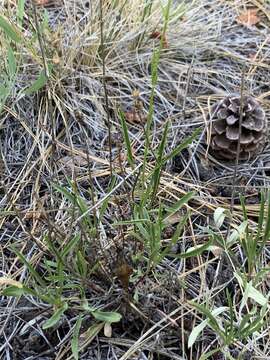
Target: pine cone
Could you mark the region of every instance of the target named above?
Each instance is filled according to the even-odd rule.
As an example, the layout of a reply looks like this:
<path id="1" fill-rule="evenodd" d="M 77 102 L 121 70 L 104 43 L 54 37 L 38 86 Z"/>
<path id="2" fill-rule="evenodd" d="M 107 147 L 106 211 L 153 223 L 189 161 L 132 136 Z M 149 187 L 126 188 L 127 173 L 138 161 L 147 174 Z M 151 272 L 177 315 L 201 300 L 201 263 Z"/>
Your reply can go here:
<path id="1" fill-rule="evenodd" d="M 232 160 L 236 159 L 237 153 L 237 146 L 240 133 L 239 129 L 240 109 L 240 96 L 235 97 L 227 97 L 221 101 L 212 106 L 209 121 L 210 141 L 210 149 L 215 157 L 222 159 Z M 244 160 L 249 159 L 262 150 L 266 140 L 267 124 L 264 111 L 256 100 L 248 95 L 243 98 L 243 114 L 241 130 L 240 148 L 239 159 Z"/>

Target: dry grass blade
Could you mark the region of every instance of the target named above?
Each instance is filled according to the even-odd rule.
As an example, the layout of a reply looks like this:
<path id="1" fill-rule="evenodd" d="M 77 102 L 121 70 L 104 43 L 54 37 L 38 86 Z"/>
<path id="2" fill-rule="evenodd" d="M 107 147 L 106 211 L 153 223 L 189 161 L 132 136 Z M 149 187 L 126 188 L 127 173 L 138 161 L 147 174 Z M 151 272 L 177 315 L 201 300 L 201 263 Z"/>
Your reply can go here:
<path id="1" fill-rule="evenodd" d="M 219 160 L 202 141 L 208 128 L 208 113 L 213 104 L 227 97 L 242 97 L 244 88 L 240 70 L 245 68 L 245 91 L 258 101 L 268 120 L 270 112 L 268 28 L 270 21 L 267 1 L 183 1 L 106 0 L 18 1 L 18 14 L 13 1 L 3 0 L 0 4 L 0 75 L 0 262 L 1 266 L 0 329 L 0 358 L 71 359 L 74 328 L 77 337 L 75 349 L 81 359 L 101 359 L 161 358 L 194 360 L 214 349 L 222 348 L 217 358 L 269 358 L 269 325 L 263 309 L 254 296 L 264 299 L 269 292 L 269 228 L 267 204 L 260 205 L 260 192 L 266 192 L 270 184 L 270 153 L 269 142 L 251 159 L 232 161 Z M 233 310 L 218 315 L 221 323 L 237 330 L 230 339 L 211 325 L 202 309 L 207 306 L 210 312 L 232 306 Z M 188 339 L 193 329 L 203 323 L 205 333 L 188 348 Z M 257 325 L 252 333 L 244 326 L 240 328 L 242 319 Z M 49 330 L 42 328 L 52 316 L 55 322 Z M 119 258 L 124 261 L 124 275 L 117 266 Z M 214 215 L 220 211 L 224 216 L 217 225 Z M 189 300 L 195 301 L 202 308 L 189 305 Z M 250 267 L 252 249 L 256 260 Z M 240 201 L 240 196 L 245 198 L 244 211 Z"/>

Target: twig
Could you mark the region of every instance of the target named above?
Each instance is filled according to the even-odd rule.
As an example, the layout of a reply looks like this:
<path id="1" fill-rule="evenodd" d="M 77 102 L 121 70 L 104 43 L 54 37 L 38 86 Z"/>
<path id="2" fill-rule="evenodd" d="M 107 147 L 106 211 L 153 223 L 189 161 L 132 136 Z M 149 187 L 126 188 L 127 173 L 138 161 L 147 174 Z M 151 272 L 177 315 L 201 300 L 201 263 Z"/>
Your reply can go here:
<path id="1" fill-rule="evenodd" d="M 183 102 L 183 106 L 182 111 L 183 121 L 185 121 L 186 115 L 185 111 L 186 109 L 186 103 L 189 90 L 190 87 L 190 83 L 192 78 L 192 74 L 194 61 L 195 50 L 194 50 L 192 58 L 187 71 L 187 79 L 186 84 L 184 97 Z"/>
<path id="2" fill-rule="evenodd" d="M 240 110 L 239 125 L 238 130 L 239 132 L 239 136 L 237 144 L 237 151 L 235 164 L 233 176 L 232 189 L 232 193 L 230 207 L 230 216 L 225 238 L 226 239 L 228 238 L 230 233 L 232 221 L 234 207 L 234 203 L 236 187 L 236 178 L 238 171 L 239 163 L 240 145 L 242 130 L 243 108 L 243 96 L 244 90 L 245 70 L 243 66 L 243 68 L 241 77 L 240 94 Z M 225 253 L 223 252 L 220 259 L 218 273 L 219 276 L 223 270 L 223 266 L 226 260 Z M 232 253 L 231 256 L 231 260 L 236 265 L 234 266 L 238 266 L 238 263 L 236 257 L 232 259 Z M 218 275 L 216 279 L 216 280 L 213 285 L 215 284 L 218 278 Z"/>
<path id="3" fill-rule="evenodd" d="M 34 0 L 31 0 L 32 4 L 34 19 L 37 35 L 40 49 L 41 53 L 42 59 L 45 75 L 47 79 L 49 78 L 49 74 L 47 65 L 45 51 L 44 46 L 44 42 L 41 33 L 38 20 L 36 6 Z"/>
<path id="4" fill-rule="evenodd" d="M 102 68 L 102 79 L 104 92 L 105 104 L 105 109 L 107 118 L 106 119 L 106 123 L 108 131 L 109 149 L 110 174 L 112 177 L 112 148 L 111 129 L 111 125 L 109 111 L 108 93 L 106 83 L 106 78 L 105 80 L 106 74 L 105 60 L 104 41 L 104 34 L 103 30 L 104 26 L 103 11 L 103 0 L 99 0 L 100 14 L 100 35 L 101 45 L 100 43 L 101 48 Z"/>
<path id="5" fill-rule="evenodd" d="M 239 163 L 239 159 L 241 140 L 242 130 L 243 110 L 243 98 L 244 90 L 245 72 L 245 68 L 243 67 L 241 78 L 240 95 L 240 113 L 238 130 L 239 136 L 237 144 L 237 149 L 235 165 L 233 175 L 232 187 L 232 191 L 230 207 L 230 221 L 228 225 L 227 233 L 226 238 L 228 237 L 230 231 L 232 218 L 233 214 L 236 188 L 236 179 L 238 171 Z"/>

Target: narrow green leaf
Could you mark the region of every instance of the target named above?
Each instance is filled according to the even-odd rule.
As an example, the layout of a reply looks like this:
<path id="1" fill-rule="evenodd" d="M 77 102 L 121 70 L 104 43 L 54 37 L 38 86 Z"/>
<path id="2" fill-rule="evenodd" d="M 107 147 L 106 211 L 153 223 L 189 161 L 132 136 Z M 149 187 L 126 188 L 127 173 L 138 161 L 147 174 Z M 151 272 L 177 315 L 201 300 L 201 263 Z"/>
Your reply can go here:
<path id="1" fill-rule="evenodd" d="M 171 245 L 175 245 L 179 239 L 181 233 L 185 225 L 188 218 L 189 218 L 190 214 L 188 211 L 182 218 L 180 222 L 178 224 L 175 232 L 172 237 L 171 241 Z"/>
<path id="2" fill-rule="evenodd" d="M 24 286 L 22 287 L 13 286 L 9 286 L 2 291 L 2 295 L 6 296 L 10 296 L 19 297 L 23 295 L 36 295 L 36 293 L 32 290 L 29 288 Z"/>
<path id="3" fill-rule="evenodd" d="M 146 218 L 144 219 L 139 219 L 127 220 L 115 222 L 113 225 L 114 226 L 129 225 L 141 223 L 146 223 L 146 222 L 150 223 L 151 221 L 151 220 Z"/>
<path id="4" fill-rule="evenodd" d="M 76 201 L 82 215 L 83 214 L 88 211 L 88 206 L 85 200 L 86 199 L 83 199 L 76 191 L 75 195 Z"/>
<path id="5" fill-rule="evenodd" d="M 72 338 L 71 343 L 72 354 L 73 354 L 75 360 L 79 360 L 79 335 L 82 322 L 83 318 L 81 314 L 80 314 L 76 322 L 75 328 L 74 329 Z"/>
<path id="6" fill-rule="evenodd" d="M 78 270 L 81 276 L 84 277 L 87 275 L 87 263 L 84 256 L 82 254 L 80 250 L 77 253 L 77 258 L 76 256 Z"/>
<path id="7" fill-rule="evenodd" d="M 26 294 L 25 293 L 25 292 L 23 288 L 21 288 L 14 286 L 10 286 L 1 291 L 2 295 L 5 296 L 19 297 Z"/>
<path id="8" fill-rule="evenodd" d="M 100 208 L 99 215 L 99 221 L 102 221 L 102 219 L 104 215 L 108 205 L 110 199 L 109 195 L 103 202 Z M 107 191 L 109 194 L 112 191 L 116 183 L 117 177 L 113 175 L 110 182 L 109 187 Z"/>
<path id="9" fill-rule="evenodd" d="M 170 22 L 177 23 L 178 20 L 182 21 L 181 20 L 180 18 L 184 18 L 183 17 L 187 11 L 189 7 L 190 6 L 191 6 L 194 1 L 194 0 L 193 1 L 189 1 L 189 3 L 187 4 L 183 2 L 181 2 L 178 6 L 173 8 L 173 10 L 170 15 Z"/>
<path id="10" fill-rule="evenodd" d="M 257 227 L 256 242 L 258 242 L 261 236 L 264 221 L 265 205 L 265 196 L 263 192 L 261 192 L 260 201 L 260 210 L 258 223 Z"/>
<path id="11" fill-rule="evenodd" d="M 199 129 L 198 127 L 193 133 L 191 136 L 186 139 L 180 144 L 168 155 L 163 159 L 163 162 L 167 162 L 169 160 L 173 158 L 184 149 L 188 147 L 192 142 L 194 140 L 195 140 L 198 135 L 201 131 L 200 127 Z"/>
<path id="12" fill-rule="evenodd" d="M 27 88 L 24 92 L 27 95 L 29 95 L 35 92 L 36 92 L 46 85 L 48 79 L 46 75 L 44 70 L 42 70 L 40 74 L 36 80 L 34 81 L 32 85 Z"/>
<path id="13" fill-rule="evenodd" d="M 247 209 L 245 203 L 245 198 L 241 193 L 240 195 L 240 201 L 243 212 L 243 216 L 245 221 L 249 220 L 248 219 L 247 213 Z"/>
<path id="14" fill-rule="evenodd" d="M 14 53 L 11 47 L 9 45 L 8 52 L 8 67 L 9 75 L 12 79 L 16 73 L 16 69 L 17 69 L 16 65 L 16 61 L 15 58 Z"/>
<path id="15" fill-rule="evenodd" d="M 166 208 L 168 215 L 167 213 L 164 219 L 164 220 L 175 213 L 176 212 L 180 210 L 184 205 L 188 203 L 188 201 L 192 199 L 195 195 L 195 193 L 196 192 L 192 191 L 186 194 L 172 206 Z"/>
<path id="16" fill-rule="evenodd" d="M 253 324 L 254 318 L 254 311 L 253 311 L 250 313 L 245 314 L 241 320 L 240 325 L 238 328 L 238 332 L 240 336 L 242 334 L 244 330 L 248 328 L 250 324 L 250 319 Z M 256 312 L 255 306 L 254 309 Z"/>
<path id="17" fill-rule="evenodd" d="M 53 326 L 58 323 L 58 322 L 62 316 L 64 312 L 68 309 L 68 304 L 66 303 L 64 303 L 59 309 L 55 311 L 53 315 L 46 321 L 44 323 L 42 327 L 44 330 L 49 328 Z"/>
<path id="18" fill-rule="evenodd" d="M 74 205 L 76 204 L 76 200 L 74 194 L 72 193 L 64 187 L 57 184 L 54 184 L 53 182 L 52 186 L 60 193 L 62 193 L 62 195 Z"/>
<path id="19" fill-rule="evenodd" d="M 17 18 L 19 25 L 22 25 L 22 23 L 24 15 L 24 10 L 25 0 L 18 0 L 17 11 Z"/>
<path id="20" fill-rule="evenodd" d="M 223 307 L 217 308 L 215 309 L 211 312 L 203 306 L 192 302 L 190 303 L 208 318 L 204 320 L 200 323 L 200 324 L 193 328 L 193 329 L 189 336 L 188 343 L 188 348 L 192 347 L 195 342 L 198 338 L 199 336 L 206 326 L 210 325 L 210 323 L 216 327 L 218 327 L 219 326 L 215 318 L 215 317 L 224 312 L 228 310 L 228 308 L 227 307 Z"/>
<path id="21" fill-rule="evenodd" d="M 95 310 L 91 312 L 92 314 L 97 320 L 109 323 L 115 323 L 120 321 L 122 317 L 122 315 L 116 312 L 107 312 L 96 310 Z"/>
<path id="22" fill-rule="evenodd" d="M 201 254 L 203 252 L 209 249 L 210 246 L 212 245 L 213 241 L 211 238 L 209 241 L 204 244 L 193 247 L 187 250 L 186 252 L 179 255 L 172 255 L 175 257 L 183 258 L 187 258 L 197 256 Z"/>
<path id="23" fill-rule="evenodd" d="M 9 95 L 10 89 L 7 87 L 3 85 L 0 85 L 0 98 L 4 99 Z"/>
<path id="24" fill-rule="evenodd" d="M 164 25 L 162 31 L 162 35 L 160 40 L 160 44 L 161 50 L 164 47 L 165 43 L 165 38 L 169 21 L 170 15 L 170 11 L 172 3 L 172 2 L 173 1 L 169 0 L 168 1 L 165 7 L 164 7 L 161 5 L 162 10 L 164 19 Z"/>
<path id="25" fill-rule="evenodd" d="M 259 291 L 255 288 L 253 287 L 252 282 L 249 282 L 246 287 L 245 290 L 243 297 L 241 308 L 247 303 L 247 299 L 250 298 L 262 306 L 266 305 L 268 303 L 268 299 Z"/>
<path id="26" fill-rule="evenodd" d="M 267 210 L 267 220 L 265 226 L 264 234 L 264 238 L 263 240 L 264 244 L 269 240 L 270 236 L 270 190 L 268 193 L 268 198 L 267 205 L 268 203 Z"/>
<path id="27" fill-rule="evenodd" d="M 162 140 L 161 138 L 160 145 L 158 147 L 157 161 L 159 164 L 163 164 L 162 158 L 165 150 L 165 146 L 167 141 L 169 125 L 169 124 L 168 120 L 165 125 L 165 127 L 163 133 Z"/>
<path id="28" fill-rule="evenodd" d="M 10 39 L 17 43 L 21 42 L 22 39 L 20 34 L 15 25 L 10 23 L 10 21 L 5 17 L 1 15 L 0 16 L 0 27 Z"/>
<path id="29" fill-rule="evenodd" d="M 64 248 L 61 253 L 61 257 L 64 259 L 71 251 L 76 245 L 79 241 L 81 237 L 80 234 L 76 234 L 67 244 Z"/>
<path id="30" fill-rule="evenodd" d="M 55 245 L 55 243 L 47 233 L 44 237 L 44 241 L 46 242 L 48 247 L 50 250 L 55 256 L 57 260 L 57 266 L 58 270 L 56 271 L 60 272 L 60 267 L 63 267 L 64 263 L 60 252 Z"/>
<path id="31" fill-rule="evenodd" d="M 172 248 L 177 242 L 179 239 L 185 224 L 187 220 L 190 215 L 189 213 L 186 213 L 178 224 L 176 229 L 172 237 L 170 244 L 165 248 L 161 254 L 159 259 L 160 261 L 168 254 L 169 254 Z"/>
<path id="32" fill-rule="evenodd" d="M 46 283 L 35 269 L 27 259 L 21 254 L 19 250 L 18 250 L 13 246 L 12 245 L 11 249 L 27 268 L 29 271 L 37 281 L 43 288 L 46 288 L 47 284 Z"/>
<path id="33" fill-rule="evenodd" d="M 214 349 L 210 351 L 205 354 L 204 354 L 198 359 L 201 360 L 207 360 L 208 358 L 221 350 L 221 347 L 216 348 L 218 349 Z"/>
<path id="34" fill-rule="evenodd" d="M 165 123 L 165 127 L 162 138 L 160 144 L 158 148 L 157 159 L 155 169 L 152 177 L 152 181 L 150 186 L 153 188 L 152 193 L 152 203 L 155 199 L 155 197 L 157 193 L 160 182 L 161 173 L 163 164 L 162 160 L 163 154 L 165 150 L 165 147 L 167 139 L 168 133 L 169 122 Z"/>
<path id="35" fill-rule="evenodd" d="M 128 161 L 131 167 L 133 168 L 134 166 L 134 161 L 132 152 L 131 143 L 129 138 L 128 129 L 126 122 L 124 113 L 120 110 L 119 111 L 120 119 L 122 131 L 127 151 L 127 155 Z"/>

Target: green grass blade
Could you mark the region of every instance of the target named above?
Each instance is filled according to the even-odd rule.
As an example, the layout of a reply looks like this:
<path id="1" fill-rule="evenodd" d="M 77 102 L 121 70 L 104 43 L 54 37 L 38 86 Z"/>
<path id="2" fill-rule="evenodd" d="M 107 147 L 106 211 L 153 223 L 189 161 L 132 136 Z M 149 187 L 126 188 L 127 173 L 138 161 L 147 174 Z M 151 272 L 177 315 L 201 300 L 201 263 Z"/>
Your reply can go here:
<path id="1" fill-rule="evenodd" d="M 36 80 L 34 81 L 32 85 L 27 88 L 24 92 L 27 95 L 29 95 L 36 92 L 42 88 L 46 85 L 48 79 L 46 74 L 44 70 L 42 70 L 40 74 Z"/>
<path id="2" fill-rule="evenodd" d="M 171 207 L 166 207 L 167 213 L 165 217 L 164 220 L 178 211 L 186 204 L 195 196 L 195 192 L 193 191 L 191 191 L 186 194 Z"/>
<path id="3" fill-rule="evenodd" d="M 203 305 L 201 305 L 193 301 L 190 301 L 190 304 L 196 308 L 199 312 L 203 314 L 206 318 L 203 322 L 194 328 L 193 329 L 189 337 L 188 344 L 189 349 L 194 343 L 198 337 L 198 336 L 203 330 L 206 326 L 210 326 L 212 329 L 216 331 L 222 339 L 224 335 L 216 319 L 216 316 L 228 310 L 228 308 L 226 307 L 221 307 L 217 308 L 212 311 L 211 311 Z"/>
<path id="4" fill-rule="evenodd" d="M 186 252 L 178 255 L 173 255 L 174 257 L 179 258 L 187 258 L 197 256 L 204 252 L 205 251 L 212 245 L 213 241 L 211 238 L 210 240 L 205 243 L 206 244 L 198 245 L 193 248 L 188 249 Z"/>
<path id="5" fill-rule="evenodd" d="M 8 52 L 8 69 L 9 75 L 11 79 L 14 78 L 14 74 L 15 75 L 17 70 L 16 61 L 14 54 L 14 53 L 11 47 L 9 45 Z"/>
<path id="6" fill-rule="evenodd" d="M 160 261 L 168 254 L 169 254 L 173 246 L 176 244 L 180 237 L 185 225 L 187 220 L 190 215 L 190 213 L 186 213 L 178 224 L 174 233 L 171 239 L 170 243 L 162 252 L 159 259 Z"/>
<path id="7" fill-rule="evenodd" d="M 155 199 L 155 197 L 157 193 L 160 182 L 162 168 L 163 164 L 162 159 L 165 148 L 166 143 L 168 134 L 168 127 L 169 123 L 167 122 L 165 125 L 164 133 L 162 138 L 158 149 L 157 160 L 155 168 L 153 175 L 152 180 L 150 183 L 150 185 L 153 189 L 152 194 L 152 204 Z"/>
<path id="8" fill-rule="evenodd" d="M 201 131 L 200 127 L 199 129 L 198 127 L 193 133 L 191 136 L 186 139 L 173 150 L 170 154 L 165 157 L 163 161 L 166 162 L 169 160 L 170 160 L 180 153 L 183 149 L 187 148 L 196 138 Z"/>
<path id="9" fill-rule="evenodd" d="M 46 321 L 45 322 L 42 327 L 44 330 L 49 328 L 52 327 L 58 323 L 64 313 L 68 308 L 68 304 L 65 302 L 60 308 L 56 310 L 52 316 Z"/>
<path id="10" fill-rule="evenodd" d="M 270 190 L 268 194 L 268 199 L 267 204 L 268 202 L 267 211 L 267 217 L 264 233 L 264 244 L 268 239 L 269 241 L 270 233 Z"/>
<path id="11" fill-rule="evenodd" d="M 199 359 L 200 360 L 206 360 L 210 358 L 210 357 L 213 358 L 214 358 L 213 355 L 217 353 L 221 350 L 221 347 L 219 347 L 217 348 L 212 350 L 202 355 Z"/>
<path id="12" fill-rule="evenodd" d="M 76 234 L 67 244 L 63 249 L 61 253 L 61 257 L 64 259 L 71 251 L 77 244 L 80 240 L 81 239 L 81 235 L 80 234 Z"/>
<path id="13" fill-rule="evenodd" d="M 263 192 L 261 192 L 260 205 L 260 210 L 258 223 L 257 230 L 256 238 L 256 242 L 258 242 L 261 236 L 264 221 L 265 205 L 265 197 Z"/>
<path id="14" fill-rule="evenodd" d="M 72 354 L 73 354 L 75 360 L 79 360 L 79 337 L 80 329 L 82 324 L 82 320 L 83 320 L 82 314 L 80 314 L 76 322 L 75 327 L 74 329 L 72 338 L 71 343 Z"/>
<path id="15" fill-rule="evenodd" d="M 134 160 L 133 158 L 131 145 L 129 137 L 128 130 L 126 122 L 124 113 L 120 110 L 119 111 L 120 121 L 125 144 L 127 151 L 127 155 L 128 161 L 131 167 L 134 168 Z"/>
<path id="16" fill-rule="evenodd" d="M 22 40 L 21 36 L 18 30 L 15 25 L 10 23 L 9 20 L 4 17 L 5 16 L 0 15 L 0 27 L 8 37 L 12 40 L 17 43 L 20 43 Z"/>
<path id="17" fill-rule="evenodd" d="M 150 138 L 151 128 L 154 112 L 154 103 L 155 87 L 157 83 L 158 75 L 158 66 L 160 55 L 160 49 L 154 51 L 152 58 L 151 65 L 151 77 L 152 87 L 151 91 L 149 107 L 146 125 L 145 130 L 145 145 L 143 163 L 142 171 L 143 177 L 143 183 L 145 183 L 145 173 L 147 161 L 148 153 L 149 155 L 150 143 Z"/>
<path id="18" fill-rule="evenodd" d="M 31 264 L 16 248 L 12 246 L 11 248 L 12 250 L 21 261 L 27 268 L 32 275 L 40 285 L 41 286 L 45 288 L 47 287 L 47 285 L 46 283 L 34 268 Z"/>
<path id="19" fill-rule="evenodd" d="M 110 198 L 110 196 L 108 196 L 103 202 L 100 208 L 99 215 L 99 221 L 101 222 L 105 213 L 106 209 L 107 209 Z M 113 175 L 110 182 L 109 187 L 107 191 L 107 193 L 110 193 L 113 189 L 116 183 L 117 177 Z"/>
<path id="20" fill-rule="evenodd" d="M 17 11 L 17 20 L 19 25 L 21 26 L 23 21 L 24 13 L 25 0 L 18 0 Z"/>
<path id="21" fill-rule="evenodd" d="M 31 289 L 23 285 L 20 289 L 20 287 L 12 286 L 10 286 L 6 288 L 2 291 L 1 290 L 2 295 L 7 296 L 19 297 L 23 295 L 29 295 L 29 294 L 33 296 L 37 296 L 37 293 Z"/>
<path id="22" fill-rule="evenodd" d="M 52 186 L 68 200 L 73 204 L 71 205 L 77 205 L 76 202 L 76 200 L 75 195 L 68 190 L 64 187 L 57 184 L 52 184 Z"/>

